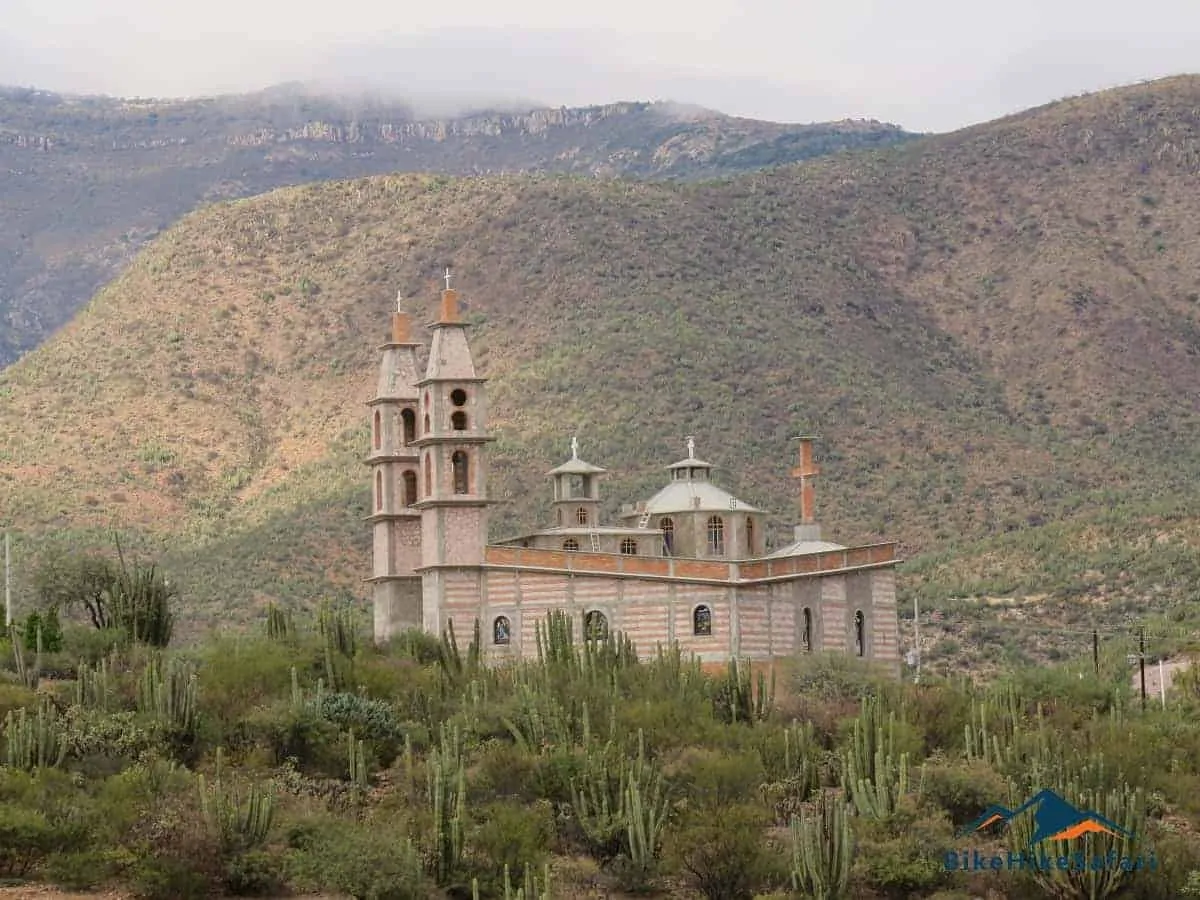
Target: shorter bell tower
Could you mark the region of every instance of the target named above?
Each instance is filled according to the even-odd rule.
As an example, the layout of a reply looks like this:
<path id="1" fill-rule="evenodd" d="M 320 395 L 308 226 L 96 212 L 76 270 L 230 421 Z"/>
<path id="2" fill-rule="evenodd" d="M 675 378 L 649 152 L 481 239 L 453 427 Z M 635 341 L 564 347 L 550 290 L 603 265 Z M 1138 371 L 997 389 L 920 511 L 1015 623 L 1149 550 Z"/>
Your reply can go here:
<path id="1" fill-rule="evenodd" d="M 371 411 L 371 449 L 366 462 L 371 470 L 371 513 L 368 517 L 373 529 L 373 572 L 369 581 L 372 585 L 375 641 L 383 644 L 398 632 L 422 626 L 422 581 L 416 570 L 421 561 L 421 513 L 414 507 L 418 500 L 419 457 L 417 448 L 418 372 L 417 351 L 422 345 L 411 340 L 411 318 L 402 310 L 400 297 L 391 324 L 391 340 L 381 347 L 382 356 L 375 396 L 367 403 Z"/>
<path id="2" fill-rule="evenodd" d="M 606 469 L 579 459 L 579 445 L 577 437 L 571 437 L 571 459 L 547 473 L 553 480 L 554 493 L 553 506 L 555 519 L 554 528 L 594 528 L 599 525 L 600 501 L 599 482 Z"/>
<path id="3" fill-rule="evenodd" d="M 814 435 L 803 435 L 793 439 L 799 444 L 797 464 L 790 473 L 798 482 L 799 522 L 794 528 L 793 541 L 821 541 L 821 529 L 815 517 L 815 497 L 813 478 L 821 472 L 814 462 L 813 443 L 819 438 Z"/>

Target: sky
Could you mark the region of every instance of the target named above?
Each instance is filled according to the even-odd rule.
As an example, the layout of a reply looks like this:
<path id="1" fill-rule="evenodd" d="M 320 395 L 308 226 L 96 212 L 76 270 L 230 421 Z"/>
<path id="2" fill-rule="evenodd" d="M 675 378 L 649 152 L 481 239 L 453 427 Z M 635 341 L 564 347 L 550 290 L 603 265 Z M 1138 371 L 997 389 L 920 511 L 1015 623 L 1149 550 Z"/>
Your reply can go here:
<path id="1" fill-rule="evenodd" d="M 944 0 L 606 0 L 594 4 L 537 0 L 458 0 L 454 3 L 357 0 L 318 3 L 301 0 L 206 0 L 187 4 L 154 0 L 0 0 L 0 84 L 123 96 L 184 96 L 257 90 L 286 80 L 346 84 L 393 91 L 433 115 L 498 102 L 577 106 L 624 100 L 675 100 L 742 116 L 793 123 L 864 117 L 892 122 L 914 131 L 946 132 L 1087 91 L 1200 70 L 1200 2 L 1189 0 L 1019 0 L 985 3 Z"/>

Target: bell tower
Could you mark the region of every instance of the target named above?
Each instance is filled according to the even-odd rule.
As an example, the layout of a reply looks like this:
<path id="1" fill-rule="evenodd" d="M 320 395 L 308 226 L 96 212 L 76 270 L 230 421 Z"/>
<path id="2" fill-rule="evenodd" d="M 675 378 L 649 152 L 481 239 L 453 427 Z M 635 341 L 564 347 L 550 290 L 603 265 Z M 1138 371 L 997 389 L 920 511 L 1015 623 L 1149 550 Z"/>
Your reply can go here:
<path id="1" fill-rule="evenodd" d="M 378 381 L 374 397 L 367 403 L 371 410 L 371 449 L 366 462 L 371 470 L 371 513 L 368 517 L 373 529 L 373 560 L 372 583 L 375 642 L 384 643 L 399 631 L 422 626 L 422 583 L 416 571 L 421 561 L 421 521 L 417 503 L 419 453 L 416 447 L 418 398 L 418 349 L 422 345 L 411 340 L 411 318 L 401 310 L 402 300 L 398 297 L 389 342 L 383 345 Z"/>
<path id="2" fill-rule="evenodd" d="M 555 517 L 554 526 L 560 528 L 596 528 L 599 524 L 600 501 L 599 480 L 606 470 L 580 459 L 578 439 L 571 437 L 571 459 L 547 473 L 553 478 L 554 496 L 553 504 Z"/>
<path id="3" fill-rule="evenodd" d="M 793 439 L 799 444 L 797 464 L 791 471 L 791 475 L 798 481 L 799 523 L 794 528 L 794 541 L 817 541 L 821 539 L 821 529 L 816 519 L 813 478 L 821 472 L 814 462 L 813 443 L 820 438 L 814 435 L 803 435 Z"/>
<path id="4" fill-rule="evenodd" d="M 433 333 L 425 376 L 419 382 L 418 436 L 413 445 L 420 453 L 419 498 L 414 507 L 421 512 L 422 548 L 420 568 L 423 579 L 423 624 L 426 631 L 439 635 L 446 626 L 446 598 L 460 589 L 478 598 L 488 535 L 488 500 L 485 446 L 494 439 L 487 434 L 486 379 L 477 377 L 458 303 L 458 293 L 450 287 L 450 272 L 447 268 L 439 319 L 429 326 Z"/>

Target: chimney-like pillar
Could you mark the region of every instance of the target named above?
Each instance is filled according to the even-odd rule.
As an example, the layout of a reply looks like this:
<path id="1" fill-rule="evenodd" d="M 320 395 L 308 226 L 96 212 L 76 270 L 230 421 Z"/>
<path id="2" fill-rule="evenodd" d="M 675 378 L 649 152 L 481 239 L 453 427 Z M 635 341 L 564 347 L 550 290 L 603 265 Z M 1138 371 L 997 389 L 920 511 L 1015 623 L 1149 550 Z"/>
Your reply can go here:
<path id="1" fill-rule="evenodd" d="M 803 540 L 820 540 L 820 527 L 815 518 L 815 495 L 813 481 L 820 471 L 813 461 L 813 442 L 819 438 L 813 435 L 804 435 L 795 438 L 799 445 L 797 465 L 792 469 L 791 474 L 798 481 L 799 523 L 795 528 L 794 540 L 798 541 Z"/>

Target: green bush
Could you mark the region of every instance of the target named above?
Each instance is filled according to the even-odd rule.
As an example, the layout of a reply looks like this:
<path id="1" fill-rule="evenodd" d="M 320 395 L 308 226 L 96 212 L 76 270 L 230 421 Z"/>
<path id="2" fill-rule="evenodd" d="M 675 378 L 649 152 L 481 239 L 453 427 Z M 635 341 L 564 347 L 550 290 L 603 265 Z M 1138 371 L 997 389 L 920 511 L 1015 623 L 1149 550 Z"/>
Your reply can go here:
<path id="1" fill-rule="evenodd" d="M 0 803 L 0 876 L 12 878 L 24 878 L 51 856 L 81 846 L 87 832 L 78 823 L 62 820 L 55 821 L 39 810 L 9 803 Z"/>
<path id="2" fill-rule="evenodd" d="M 478 811 L 478 821 L 471 836 L 471 843 L 484 862 L 480 872 L 480 883 L 492 889 L 502 887 L 505 867 L 514 873 L 523 872 L 527 866 L 540 870 L 546 859 L 554 829 L 551 806 L 543 801 L 531 807 L 516 806 L 508 803 L 495 803 L 484 806 Z"/>
<path id="3" fill-rule="evenodd" d="M 355 900 L 425 900 L 429 895 L 429 885 L 423 872 L 420 857 L 401 824 L 383 821 L 316 820 L 303 823 L 291 831 L 287 868 L 293 885 L 297 890 L 338 892 L 347 894 Z"/>
<path id="4" fill-rule="evenodd" d="M 691 816 L 667 837 L 665 853 L 681 873 L 688 886 L 708 900 L 750 900 L 761 890 L 783 880 L 784 861 L 781 856 L 767 846 L 763 839 L 763 830 L 768 823 L 768 817 L 759 805 L 740 804 L 719 809 L 705 809 Z"/>

